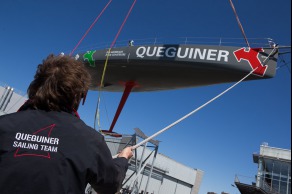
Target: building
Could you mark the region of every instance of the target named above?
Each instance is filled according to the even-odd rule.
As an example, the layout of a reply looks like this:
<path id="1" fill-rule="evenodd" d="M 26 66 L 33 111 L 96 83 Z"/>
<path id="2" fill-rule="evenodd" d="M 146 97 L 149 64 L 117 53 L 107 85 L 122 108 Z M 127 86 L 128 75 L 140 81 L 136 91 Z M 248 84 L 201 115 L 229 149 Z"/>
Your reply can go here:
<path id="1" fill-rule="evenodd" d="M 15 89 L 0 82 L 0 115 L 8 114 L 11 113 L 16 112 L 19 108 L 27 99 L 26 95 L 22 94 L 21 93 L 20 91 L 16 91 Z"/>
<path id="2" fill-rule="evenodd" d="M 123 187 L 125 193 L 146 194 L 146 193 L 153 194 L 198 194 L 204 173 L 202 170 L 192 168 L 184 165 L 162 154 L 157 152 L 158 150 L 159 141 L 151 140 L 148 144 L 137 148 L 133 158 L 131 159 L 129 169 L 127 172 Z M 135 128 L 135 134 L 127 136 L 125 135 L 121 138 L 106 138 L 107 145 L 110 149 L 113 156 L 115 155 L 127 145 L 136 145 L 139 140 L 148 138 L 139 129 Z"/>
<path id="3" fill-rule="evenodd" d="M 242 194 L 291 194 L 291 150 L 284 149 L 272 147 L 269 147 L 267 143 L 265 143 L 260 146 L 260 153 L 253 153 L 253 159 L 254 163 L 258 164 L 258 171 L 255 177 L 254 181 L 251 185 L 244 183 L 243 184 L 237 176 L 235 180 L 235 184 L 241 193 Z"/>

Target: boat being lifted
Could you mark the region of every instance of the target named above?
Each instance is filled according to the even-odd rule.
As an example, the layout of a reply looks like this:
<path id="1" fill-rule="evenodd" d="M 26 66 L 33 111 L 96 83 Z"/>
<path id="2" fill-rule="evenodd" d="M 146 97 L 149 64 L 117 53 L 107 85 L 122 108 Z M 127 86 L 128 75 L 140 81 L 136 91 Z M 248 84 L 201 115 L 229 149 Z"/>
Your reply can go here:
<path id="1" fill-rule="evenodd" d="M 257 48 L 201 45 L 192 45 L 168 44 L 166 45 L 131 46 L 109 49 L 88 51 L 84 53 L 79 53 L 79 60 L 82 60 L 86 65 L 93 78 L 91 86 L 91 90 L 96 90 L 100 87 L 104 68 L 107 58 L 109 58 L 103 83 L 103 91 L 118 92 L 124 91 L 126 84 L 130 83 L 133 85 L 132 92 L 156 91 L 177 89 L 211 85 L 216 84 L 233 82 L 237 81 L 245 75 L 254 70 L 253 74 L 246 79 L 251 80 L 271 78 L 275 76 L 277 63 L 278 51 L 277 47 Z"/>
<path id="2" fill-rule="evenodd" d="M 91 90 L 101 90 L 111 92 L 124 92 L 109 130 L 100 130 L 105 134 L 117 137 L 122 136 L 113 132 L 115 124 L 131 92 L 144 92 L 168 90 L 196 87 L 224 83 L 235 82 L 252 72 L 252 75 L 248 76 L 246 80 L 251 80 L 271 78 L 275 76 L 277 63 L 278 51 L 278 47 L 257 48 L 235 47 L 223 46 L 166 44 L 167 45 L 156 45 L 132 46 L 101 50 L 94 50 L 78 54 L 80 60 L 85 63 L 92 77 Z"/>

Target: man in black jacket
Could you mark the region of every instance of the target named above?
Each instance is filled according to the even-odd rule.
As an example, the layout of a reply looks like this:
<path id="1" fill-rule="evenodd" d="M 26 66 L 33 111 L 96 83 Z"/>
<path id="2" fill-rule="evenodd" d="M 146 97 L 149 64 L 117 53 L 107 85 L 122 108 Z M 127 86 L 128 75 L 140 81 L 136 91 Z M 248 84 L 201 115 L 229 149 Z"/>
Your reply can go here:
<path id="1" fill-rule="evenodd" d="M 67 56 L 55 56 L 51 55 L 39 65 L 35 76 L 28 89 L 29 100 L 23 105 L 17 113 L 6 115 L 0 117 L 0 194 L 33 194 L 37 193 L 48 194 L 83 194 L 88 183 L 100 194 L 114 194 L 120 189 L 128 167 L 128 161 L 133 155 L 131 147 L 126 148 L 120 153 L 116 159 L 113 159 L 102 135 L 84 123 L 79 117 L 77 111 L 80 102 L 85 96 L 90 84 L 90 76 L 83 64 L 71 57 Z"/>

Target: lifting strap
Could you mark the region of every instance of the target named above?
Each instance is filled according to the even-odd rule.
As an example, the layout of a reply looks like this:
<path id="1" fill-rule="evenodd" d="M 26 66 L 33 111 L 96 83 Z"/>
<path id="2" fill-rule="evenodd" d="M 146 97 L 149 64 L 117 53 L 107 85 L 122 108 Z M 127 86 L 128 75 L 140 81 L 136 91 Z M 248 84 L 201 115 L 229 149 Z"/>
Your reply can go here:
<path id="1" fill-rule="evenodd" d="M 104 12 L 110 4 L 111 4 L 112 0 L 109 0 L 109 1 L 106 6 L 105 6 L 100 14 L 99 14 L 91 25 L 82 37 L 74 48 L 70 53 L 69 56 L 73 56 L 72 55 L 81 43 L 85 37 L 86 37 L 89 32 L 93 27 L 95 24 L 99 19 Z"/>
<path id="2" fill-rule="evenodd" d="M 237 20 L 237 22 L 242 33 L 246 42 L 248 47 L 250 47 L 250 45 L 248 41 L 242 25 L 240 21 L 237 13 L 233 3 L 232 0 L 229 0 L 232 8 Z"/>

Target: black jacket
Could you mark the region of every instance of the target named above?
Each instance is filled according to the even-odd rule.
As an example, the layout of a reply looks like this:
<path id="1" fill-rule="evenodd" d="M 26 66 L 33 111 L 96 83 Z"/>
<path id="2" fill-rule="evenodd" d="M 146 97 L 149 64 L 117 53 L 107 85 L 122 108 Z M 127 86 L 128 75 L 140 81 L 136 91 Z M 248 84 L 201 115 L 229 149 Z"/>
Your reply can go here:
<path id="1" fill-rule="evenodd" d="M 81 120 L 75 116 L 66 112 L 47 111 L 37 110 L 26 110 L 0 117 L 0 194 L 33 194 L 37 193 L 48 194 L 84 194 L 86 186 L 88 183 L 100 194 L 113 194 L 119 189 L 127 171 L 128 163 L 127 159 L 123 158 L 113 159 L 102 135 L 87 125 Z"/>

